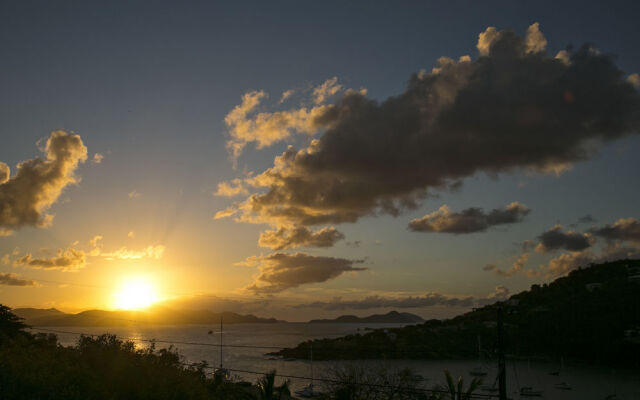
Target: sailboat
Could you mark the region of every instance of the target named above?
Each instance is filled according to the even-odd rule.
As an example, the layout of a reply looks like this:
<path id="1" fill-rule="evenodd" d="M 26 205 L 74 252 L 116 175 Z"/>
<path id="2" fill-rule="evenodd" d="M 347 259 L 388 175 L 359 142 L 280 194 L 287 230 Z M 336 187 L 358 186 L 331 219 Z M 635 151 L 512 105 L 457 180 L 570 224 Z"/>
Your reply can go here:
<path id="1" fill-rule="evenodd" d="M 564 390 L 570 390 L 572 389 L 571 385 L 566 382 L 559 382 L 561 383 L 557 383 L 553 386 L 557 389 Z"/>
<path id="2" fill-rule="evenodd" d="M 220 319 L 220 364 L 219 368 L 216 368 L 213 373 L 214 377 L 223 379 L 224 380 L 228 380 L 230 377 L 230 373 L 228 369 L 223 368 L 223 320 L 221 314 Z"/>
<path id="3" fill-rule="evenodd" d="M 540 397 L 542 396 L 542 391 L 533 389 L 533 387 L 528 386 L 526 387 L 522 387 L 520 390 L 520 396 Z"/>
<path id="4" fill-rule="evenodd" d="M 520 387 L 520 396 L 537 397 L 541 397 L 543 393 L 543 391 L 541 390 L 535 389 L 531 386 Z M 529 373 L 531 373 L 530 358 L 528 361 L 528 367 Z"/>
<path id="5" fill-rule="evenodd" d="M 296 396 L 304 398 L 311 398 L 319 396 L 321 394 L 318 392 L 314 392 L 313 385 L 314 387 L 313 380 L 313 353 L 312 346 L 310 343 L 310 381 L 309 385 L 305 387 L 301 390 L 295 392 Z"/>
<path id="6" fill-rule="evenodd" d="M 483 377 L 487 375 L 488 373 L 486 369 L 482 365 L 478 365 L 469 371 L 470 375 L 476 377 Z M 482 356 L 481 341 L 480 336 L 477 337 L 478 347 L 478 360 L 480 364 L 482 361 Z"/>
<path id="7" fill-rule="evenodd" d="M 549 375 L 554 376 L 559 376 L 561 371 L 565 368 L 564 367 L 563 357 L 561 357 L 561 365 L 559 370 L 556 370 L 549 372 Z"/>

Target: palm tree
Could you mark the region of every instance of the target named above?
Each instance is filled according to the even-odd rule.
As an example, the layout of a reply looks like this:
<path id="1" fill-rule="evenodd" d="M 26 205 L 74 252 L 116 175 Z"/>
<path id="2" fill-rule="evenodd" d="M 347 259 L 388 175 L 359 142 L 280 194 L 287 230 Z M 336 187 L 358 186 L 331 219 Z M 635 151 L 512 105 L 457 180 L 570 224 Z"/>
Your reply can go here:
<path id="1" fill-rule="evenodd" d="M 482 382 L 480 379 L 474 378 L 471 382 L 469 386 L 465 392 L 464 387 L 464 382 L 462 377 L 460 376 L 456 385 L 449 371 L 445 370 L 444 372 L 447 383 L 448 389 L 452 400 L 470 400 L 473 392 L 480 386 Z"/>
<path id="2" fill-rule="evenodd" d="M 260 391 L 260 396 L 261 400 L 279 400 L 290 397 L 289 381 L 287 380 L 282 383 L 283 384 L 276 388 L 275 381 L 276 372 L 277 371 L 273 370 L 266 374 L 261 378 L 258 381 L 257 385 Z"/>

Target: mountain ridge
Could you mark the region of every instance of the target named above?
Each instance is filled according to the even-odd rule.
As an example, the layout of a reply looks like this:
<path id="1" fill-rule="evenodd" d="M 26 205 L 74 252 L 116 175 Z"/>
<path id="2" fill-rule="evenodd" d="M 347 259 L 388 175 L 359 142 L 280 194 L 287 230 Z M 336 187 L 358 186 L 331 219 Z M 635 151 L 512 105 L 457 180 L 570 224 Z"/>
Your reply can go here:
<path id="1" fill-rule="evenodd" d="M 409 313 L 403 312 L 402 313 L 394 310 L 384 314 L 375 314 L 364 317 L 360 317 L 353 315 L 343 315 L 333 319 L 314 319 L 307 322 L 311 324 L 318 323 L 408 323 L 419 323 L 424 322 L 424 319 L 417 315 Z"/>

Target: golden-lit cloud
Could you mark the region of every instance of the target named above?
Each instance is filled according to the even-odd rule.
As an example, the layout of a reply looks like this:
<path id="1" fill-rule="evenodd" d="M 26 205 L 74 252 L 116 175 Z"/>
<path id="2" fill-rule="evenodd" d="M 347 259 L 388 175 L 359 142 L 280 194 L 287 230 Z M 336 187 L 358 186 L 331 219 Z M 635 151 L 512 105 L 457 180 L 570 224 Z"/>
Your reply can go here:
<path id="1" fill-rule="evenodd" d="M 234 179 L 229 182 L 222 182 L 218 184 L 217 190 L 215 193 L 216 196 L 227 197 L 232 197 L 240 195 L 248 195 L 248 190 L 245 185 L 244 180 L 240 179 Z"/>
<path id="2" fill-rule="evenodd" d="M 493 272 L 495 275 L 503 277 L 510 277 L 523 271 L 525 265 L 530 257 L 530 253 L 524 252 L 518 256 L 509 269 L 503 270 L 499 268 L 493 264 L 487 264 L 482 270 Z"/>
<path id="3" fill-rule="evenodd" d="M 597 228 L 590 229 L 589 232 L 610 242 L 621 241 L 628 241 L 638 245 L 640 245 L 640 221 L 634 218 L 621 218 L 612 225 L 607 224 L 607 225 Z"/>
<path id="4" fill-rule="evenodd" d="M 214 220 L 226 218 L 232 216 L 237 213 L 238 210 L 232 207 L 224 210 L 218 211 L 214 216 Z"/>
<path id="5" fill-rule="evenodd" d="M 135 260 L 144 258 L 159 259 L 162 257 L 165 251 L 165 245 L 150 245 L 145 248 L 138 250 L 133 250 L 123 247 L 111 252 L 101 252 L 100 255 L 101 256 L 108 260 Z"/>
<path id="6" fill-rule="evenodd" d="M 71 248 L 59 249 L 54 257 L 46 257 L 36 258 L 30 253 L 28 253 L 14 261 L 14 266 L 24 266 L 36 269 L 59 270 L 66 272 L 74 272 L 86 266 L 86 255 L 83 251 Z"/>
<path id="7" fill-rule="evenodd" d="M 344 235 L 333 227 L 326 227 L 316 231 L 313 231 L 306 227 L 297 227 L 293 228 L 280 228 L 276 230 L 270 230 L 261 232 L 258 244 L 262 247 L 266 247 L 275 250 L 280 250 L 301 247 L 331 247 L 338 241 L 344 239 Z"/>
<path id="8" fill-rule="evenodd" d="M 313 91 L 313 99 L 316 104 L 324 103 L 327 99 L 336 94 L 342 89 L 342 85 L 337 83 L 338 79 L 337 77 L 332 77 L 317 87 Z"/>
<path id="9" fill-rule="evenodd" d="M 95 153 L 92 158 L 91 162 L 95 164 L 99 164 L 103 161 L 104 157 L 103 155 L 99 153 Z"/>
<path id="10" fill-rule="evenodd" d="M 313 256 L 303 253 L 288 254 L 284 253 L 276 253 L 266 256 L 251 256 L 240 265 L 255 266 L 259 267 L 259 273 L 256 277 L 254 283 L 247 287 L 247 290 L 258 293 L 275 293 L 307 284 L 324 282 L 338 277 L 346 272 L 363 271 L 367 268 L 353 267 L 354 264 L 362 263 L 364 260 L 352 260 L 340 258 Z"/>
<path id="11" fill-rule="evenodd" d="M 132 191 L 128 193 L 128 198 L 131 199 L 138 199 L 143 195 L 140 193 L 136 190 L 132 190 Z"/>
<path id="12" fill-rule="evenodd" d="M 523 243 L 522 253 L 508 270 L 503 270 L 492 264 L 486 265 L 483 269 L 503 277 L 510 277 L 516 274 L 523 274 L 531 278 L 540 277 L 547 279 L 554 279 L 565 275 L 578 268 L 587 266 L 591 264 L 607 262 L 622 259 L 634 259 L 640 257 L 640 222 L 634 218 L 621 218 L 614 223 L 590 228 L 587 232 L 567 231 L 560 225 L 556 225 L 545 231 L 536 238 L 539 240 L 528 240 Z M 552 258 L 545 264 L 541 265 L 536 269 L 532 268 L 524 269 L 525 264 L 529 259 L 528 249 L 535 246 L 537 252 L 543 254 L 567 251 Z M 582 223 L 594 222 L 593 216 L 587 215 L 578 220 Z M 597 248 L 597 237 L 605 240 L 605 245 Z"/>
<path id="13" fill-rule="evenodd" d="M 14 176 L 10 176 L 10 170 L 7 164 L 0 162 L 0 229 L 5 235 L 24 226 L 43 227 L 49 226 L 52 222 L 54 216 L 45 213 L 57 200 L 65 187 L 78 182 L 75 172 L 79 163 L 86 161 L 87 157 L 87 149 L 84 145 L 80 136 L 62 131 L 53 131 L 47 139 L 44 149 L 45 156 L 21 162 L 17 166 L 17 171 Z"/>
<path id="14" fill-rule="evenodd" d="M 632 73 L 634 74 L 630 74 L 627 78 L 627 82 L 628 82 L 634 87 L 637 89 L 640 89 L 640 74 L 636 73 Z"/>
<path id="15" fill-rule="evenodd" d="M 267 97 L 266 93 L 262 91 L 253 91 L 245 94 L 242 99 L 242 103 L 234 108 L 225 118 L 225 122 L 228 127 L 231 138 L 227 143 L 227 147 L 233 160 L 238 158 L 246 144 L 255 142 L 258 149 L 269 146 L 277 142 L 289 139 L 293 133 L 300 133 L 308 135 L 316 134 L 321 126 L 315 120 L 324 113 L 329 106 L 322 105 L 311 107 L 303 107 L 295 109 L 271 112 L 255 112 L 263 99 Z"/>

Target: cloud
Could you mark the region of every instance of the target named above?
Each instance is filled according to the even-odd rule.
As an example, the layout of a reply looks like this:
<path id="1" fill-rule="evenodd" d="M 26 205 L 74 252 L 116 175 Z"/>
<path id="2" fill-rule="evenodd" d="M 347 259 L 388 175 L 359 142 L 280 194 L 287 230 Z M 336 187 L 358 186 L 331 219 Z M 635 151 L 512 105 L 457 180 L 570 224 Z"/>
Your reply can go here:
<path id="1" fill-rule="evenodd" d="M 128 198 L 131 199 L 137 199 L 141 197 L 143 195 L 135 190 L 132 191 L 128 193 Z"/>
<path id="2" fill-rule="evenodd" d="M 237 213 L 237 209 L 231 207 L 217 212 L 216 213 L 213 218 L 214 220 L 226 218 L 232 216 Z"/>
<path id="3" fill-rule="evenodd" d="M 296 227 L 292 228 L 280 228 L 276 230 L 268 230 L 260 234 L 259 243 L 260 246 L 270 248 L 274 250 L 280 250 L 294 248 L 303 246 L 310 247 L 331 247 L 338 241 L 344 239 L 344 235 L 333 227 L 326 227 L 317 231 L 313 231 L 306 227 Z"/>
<path id="4" fill-rule="evenodd" d="M 608 241 L 628 241 L 640 245 L 640 221 L 634 218 L 621 218 L 612 225 L 608 224 L 602 227 L 589 229 L 589 232 Z"/>
<path id="5" fill-rule="evenodd" d="M 422 308 L 438 306 L 453 307 L 470 307 L 475 304 L 475 300 L 472 296 L 462 298 L 446 296 L 440 293 L 431 292 L 423 295 L 402 297 L 387 297 L 375 295 L 356 300 L 346 300 L 340 297 L 336 297 L 327 302 L 320 301 L 294 306 L 297 308 L 318 308 L 331 311 L 351 309 L 354 310 L 361 310 L 379 308 Z"/>
<path id="6" fill-rule="evenodd" d="M 127 235 L 128 238 L 134 238 L 135 236 L 135 235 L 134 231 L 129 231 Z"/>
<path id="7" fill-rule="evenodd" d="M 91 162 L 95 164 L 99 164 L 103 161 L 104 157 L 103 155 L 99 153 L 95 153 L 92 158 Z"/>
<path id="8" fill-rule="evenodd" d="M 293 308 L 316 308 L 329 311 L 346 310 L 362 310 L 384 308 L 392 308 L 396 309 L 413 308 L 446 307 L 467 307 L 480 306 L 496 302 L 505 300 L 510 297 L 510 293 L 509 289 L 499 284 L 487 297 L 459 296 L 451 296 L 436 292 L 428 292 L 423 294 L 412 296 L 389 296 L 373 295 L 360 299 L 344 299 L 341 297 L 335 297 L 329 301 L 319 301 L 296 305 Z"/>
<path id="9" fill-rule="evenodd" d="M 628 82 L 634 87 L 639 90 L 640 86 L 640 75 L 637 73 L 632 73 L 634 74 L 630 74 L 627 78 L 627 82 Z"/>
<path id="10" fill-rule="evenodd" d="M 416 232 L 434 232 L 460 234 L 465 234 L 477 232 L 482 232 L 493 226 L 516 223 L 522 221 L 525 215 L 529 214 L 530 210 L 527 206 L 517 202 L 514 202 L 505 207 L 493 209 L 490 213 L 485 213 L 481 208 L 468 208 L 460 212 L 452 212 L 447 205 L 441 206 L 439 210 L 435 211 L 420 218 L 414 219 L 409 222 L 409 229 Z"/>
<path id="11" fill-rule="evenodd" d="M 86 264 L 86 256 L 83 251 L 70 248 L 65 249 L 59 249 L 54 257 L 45 258 L 34 258 L 32 254 L 28 253 L 14 261 L 14 266 L 27 266 L 36 269 L 59 270 L 66 272 L 73 272 L 83 268 Z"/>
<path id="12" fill-rule="evenodd" d="M 101 256 L 108 260 L 135 260 L 144 258 L 159 259 L 163 256 L 165 250 L 165 246 L 161 245 L 150 245 L 140 250 L 133 250 L 123 247 L 111 252 L 101 252 L 100 255 Z"/>
<path id="13" fill-rule="evenodd" d="M 528 276 L 533 277 L 542 276 L 548 279 L 554 279 L 563 276 L 576 269 L 586 267 L 591 264 L 595 264 L 623 259 L 635 259 L 640 258 L 640 248 L 636 247 L 631 247 L 614 244 L 603 249 L 601 253 L 597 255 L 587 251 L 562 254 L 550 260 L 547 265 L 543 265 L 537 270 L 531 270 L 527 271 Z"/>
<path id="14" fill-rule="evenodd" d="M 503 270 L 493 264 L 488 264 L 483 267 L 483 270 L 493 272 L 495 275 L 508 278 L 522 271 L 525 265 L 528 261 L 531 255 L 527 252 L 523 252 L 522 254 L 517 257 L 511 267 L 507 270 Z"/>
<path id="15" fill-rule="evenodd" d="M 316 123 L 316 119 L 324 113 L 329 106 L 323 105 L 315 106 L 310 108 L 304 107 L 297 109 L 273 112 L 256 112 L 257 107 L 268 95 L 262 91 L 254 91 L 245 94 L 242 99 L 242 103 L 226 115 L 225 120 L 231 138 L 226 145 L 233 161 L 239 157 L 246 144 L 255 142 L 258 149 L 264 148 L 277 142 L 289 139 L 294 132 L 313 135 L 322 127 Z"/>
<path id="16" fill-rule="evenodd" d="M 313 90 L 313 98 L 315 103 L 318 104 L 324 103 L 328 98 L 338 93 L 342 88 L 341 84 L 337 84 L 338 78 L 334 77 L 329 79 L 319 86 Z"/>
<path id="17" fill-rule="evenodd" d="M 218 184 L 217 190 L 215 193 L 216 196 L 227 197 L 231 197 L 240 195 L 244 195 L 248 194 L 248 190 L 245 186 L 243 180 L 239 179 L 235 179 L 230 182 L 222 182 Z"/>
<path id="18" fill-rule="evenodd" d="M 505 300 L 509 298 L 510 296 L 510 290 L 506 287 L 502 285 L 498 285 L 497 287 L 496 285 L 494 292 L 489 294 L 487 298 L 490 299 Z"/>
<path id="19" fill-rule="evenodd" d="M 257 190 L 234 207 L 241 212 L 238 221 L 299 226 L 322 225 L 355 222 L 361 217 L 383 214 L 397 215 L 404 210 L 417 207 L 430 192 L 444 190 L 479 172 L 494 174 L 524 170 L 545 173 L 559 173 L 577 162 L 591 158 L 600 145 L 639 132 L 640 96 L 614 62 L 613 56 L 594 51 L 591 45 L 565 51 L 570 63 L 544 53 L 545 38 L 534 23 L 524 39 L 509 30 L 488 29 L 479 36 L 478 49 L 480 56 L 473 59 L 440 63 L 437 73 L 420 73 L 412 76 L 404 92 L 380 102 L 354 91 L 347 91 L 334 103 L 316 112 L 312 119 L 308 119 L 309 110 L 302 108 L 309 132 L 323 132 L 307 146 L 299 150 L 291 147 L 275 158 L 273 167 L 245 181 Z M 251 141 L 266 144 L 273 138 L 289 137 L 291 123 L 273 124 L 267 135 L 256 119 L 246 120 L 246 110 L 254 108 L 262 96 L 255 92 L 248 97 L 257 99 L 245 102 L 230 114 L 243 116 L 229 119 L 242 121 L 242 133 L 237 135 L 240 144 Z"/>
<path id="20" fill-rule="evenodd" d="M 535 250 L 540 253 L 545 253 L 558 250 L 577 251 L 581 251 L 588 248 L 593 245 L 594 241 L 590 234 L 585 234 L 574 231 L 570 231 L 564 232 L 564 228 L 560 225 L 556 225 L 538 236 L 539 242 Z"/>
<path id="21" fill-rule="evenodd" d="M 10 263 L 10 255 L 7 253 L 8 254 L 4 254 L 0 261 L 3 265 L 9 265 Z"/>
<path id="22" fill-rule="evenodd" d="M 294 89 L 290 89 L 283 92 L 279 101 L 279 104 L 283 103 L 295 93 L 295 91 Z"/>
<path id="23" fill-rule="evenodd" d="M 87 149 L 79 136 L 62 131 L 52 131 L 44 148 L 45 158 L 40 157 L 18 163 L 16 174 L 11 178 L 9 166 L 4 163 L 0 162 L 0 231 L 7 233 L 25 226 L 42 227 L 50 226 L 54 216 L 45 212 L 55 203 L 66 186 L 79 182 L 75 175 L 78 164 L 87 160 Z"/>
<path id="24" fill-rule="evenodd" d="M 306 284 L 323 282 L 336 278 L 346 272 L 363 271 L 367 268 L 353 267 L 354 264 L 362 263 L 364 260 L 353 260 L 331 257 L 313 256 L 303 253 L 288 254 L 284 253 L 275 253 L 267 256 L 249 257 L 242 265 L 258 266 L 259 272 L 253 283 L 246 289 L 258 293 L 275 293 Z"/>
<path id="25" fill-rule="evenodd" d="M 0 273 L 0 285 L 15 286 L 32 286 L 36 285 L 36 281 L 30 280 L 22 279 L 13 274 L 9 273 Z"/>
<path id="26" fill-rule="evenodd" d="M 525 241 L 523 245 L 523 253 L 509 270 L 504 271 L 492 264 L 486 265 L 483 269 L 504 277 L 509 277 L 517 273 L 523 273 L 530 278 L 543 277 L 547 279 L 553 279 L 565 275 L 578 268 L 588 266 L 589 264 L 600 263 L 622 259 L 632 259 L 640 257 L 640 222 L 633 218 L 621 218 L 612 225 L 608 224 L 590 229 L 585 233 L 573 231 L 565 231 L 561 225 L 556 225 L 538 236 L 539 241 L 535 250 L 540 253 L 547 253 L 562 250 L 569 251 L 553 258 L 536 269 L 524 269 L 524 264 L 528 261 L 529 255 L 526 250 L 537 243 L 534 241 Z M 606 245 L 596 251 L 596 236 L 606 239 Z M 593 221 L 592 216 L 586 216 L 580 219 L 586 221 Z"/>

